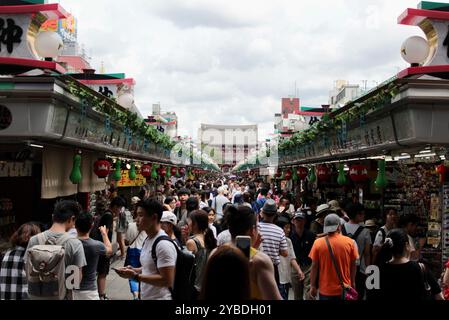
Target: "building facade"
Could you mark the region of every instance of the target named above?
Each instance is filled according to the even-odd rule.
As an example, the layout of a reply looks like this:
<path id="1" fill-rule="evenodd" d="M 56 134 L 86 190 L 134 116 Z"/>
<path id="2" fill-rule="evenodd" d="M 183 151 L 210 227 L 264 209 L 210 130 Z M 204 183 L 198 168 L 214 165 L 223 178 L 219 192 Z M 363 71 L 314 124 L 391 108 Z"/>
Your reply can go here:
<path id="1" fill-rule="evenodd" d="M 178 118 L 175 112 L 162 112 L 160 104 L 153 104 L 152 115 L 148 116 L 146 123 L 150 125 L 154 126 L 160 131 L 166 134 L 173 139 L 178 138 Z"/>
<path id="2" fill-rule="evenodd" d="M 349 102 L 354 100 L 362 94 L 362 91 L 359 85 L 351 84 L 344 80 L 336 80 L 334 88 L 330 93 L 329 102 L 330 107 L 334 110 L 342 107 Z"/>
<path id="3" fill-rule="evenodd" d="M 214 160 L 221 168 L 225 173 L 229 171 L 239 162 L 245 159 L 251 154 L 257 150 L 258 146 L 258 125 L 219 125 L 201 124 L 198 134 L 198 145 L 201 146 L 201 151 Z"/>

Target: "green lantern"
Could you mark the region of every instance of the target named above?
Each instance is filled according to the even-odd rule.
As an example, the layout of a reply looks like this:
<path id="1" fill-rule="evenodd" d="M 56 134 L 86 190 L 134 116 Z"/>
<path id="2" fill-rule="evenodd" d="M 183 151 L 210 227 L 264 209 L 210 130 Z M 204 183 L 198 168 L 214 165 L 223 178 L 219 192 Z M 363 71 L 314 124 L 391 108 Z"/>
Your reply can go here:
<path id="1" fill-rule="evenodd" d="M 74 157 L 72 170 L 70 176 L 70 181 L 74 184 L 78 184 L 80 183 L 82 178 L 81 171 L 81 156 L 82 155 L 78 154 L 74 156 Z"/>
<path id="2" fill-rule="evenodd" d="M 167 179 L 171 178 L 171 168 L 167 167 L 166 170 L 166 178 L 169 178 Z"/>
<path id="3" fill-rule="evenodd" d="M 131 180 L 135 180 L 136 178 L 136 171 L 135 164 L 133 161 L 131 164 L 131 167 L 129 171 L 129 179 Z"/>
<path id="4" fill-rule="evenodd" d="M 377 178 L 375 182 L 375 184 L 378 189 L 383 189 L 387 186 L 388 182 L 387 181 L 385 172 L 386 166 L 386 161 L 384 160 L 379 160 L 378 164 L 378 168 L 379 170 Z"/>
<path id="5" fill-rule="evenodd" d="M 121 160 L 116 160 L 115 166 L 115 170 L 113 174 L 112 179 L 115 181 L 120 181 L 121 179 Z"/>
<path id="6" fill-rule="evenodd" d="M 347 178 L 344 172 L 344 164 L 341 163 L 340 162 L 338 171 L 339 173 L 338 177 L 337 182 L 339 185 L 343 186 L 347 184 Z"/>
<path id="7" fill-rule="evenodd" d="M 175 168 L 176 170 L 176 175 L 175 173 L 176 178 L 180 178 L 181 174 L 180 176 L 179 168 Z"/>
<path id="8" fill-rule="evenodd" d="M 153 165 L 152 168 L 151 177 L 153 180 L 157 180 L 158 175 L 157 170 L 158 166 L 157 165 Z"/>
<path id="9" fill-rule="evenodd" d="M 297 182 L 299 178 L 297 174 L 297 169 L 295 168 L 293 168 L 293 172 L 292 179 L 294 182 Z"/>
<path id="10" fill-rule="evenodd" d="M 315 167 L 312 167 L 310 171 L 309 170 L 308 181 L 312 183 L 316 182 L 317 179 L 315 171 Z"/>

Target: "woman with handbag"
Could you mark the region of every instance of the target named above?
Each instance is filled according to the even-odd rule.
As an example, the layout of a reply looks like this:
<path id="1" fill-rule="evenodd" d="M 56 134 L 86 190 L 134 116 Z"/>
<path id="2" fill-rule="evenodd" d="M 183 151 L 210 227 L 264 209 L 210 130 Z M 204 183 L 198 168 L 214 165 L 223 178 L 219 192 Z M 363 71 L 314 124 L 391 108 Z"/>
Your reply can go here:
<path id="1" fill-rule="evenodd" d="M 410 301 L 431 300 L 443 300 L 441 290 L 432 274 L 427 269 L 424 264 L 409 260 L 411 248 L 407 233 L 402 229 L 395 229 L 388 233 L 387 237 L 381 251 L 385 251 L 386 255 L 390 254 L 393 258 L 380 268 L 380 289 L 374 297 L 380 300 L 406 300 Z"/>

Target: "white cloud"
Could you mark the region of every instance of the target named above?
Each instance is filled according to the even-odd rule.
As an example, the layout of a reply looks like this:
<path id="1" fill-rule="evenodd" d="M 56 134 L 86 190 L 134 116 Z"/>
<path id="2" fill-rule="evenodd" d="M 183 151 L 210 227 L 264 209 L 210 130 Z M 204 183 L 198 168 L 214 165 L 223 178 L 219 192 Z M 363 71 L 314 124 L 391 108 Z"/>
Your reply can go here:
<path id="1" fill-rule="evenodd" d="M 281 0 L 244 1 L 226 0 L 133 0 L 125 5 L 120 1 L 60 0 L 61 4 L 78 18 L 79 39 L 92 54 L 94 67 L 98 69 L 102 60 L 108 72 L 123 72 L 137 80 L 136 99 L 143 114 L 149 114 L 153 103 L 160 102 L 164 110 L 177 111 L 180 133 L 196 136 L 200 123 L 212 123 L 241 124 L 258 123 L 260 128 L 259 138 L 263 139 L 273 131 L 274 113 L 280 112 L 281 98 L 293 94 L 296 80 L 302 104 L 312 106 L 326 104 L 334 79 L 344 79 L 361 84 L 364 79 L 371 86 L 388 78 L 407 65 L 400 59 L 399 48 L 408 35 L 421 34 L 420 29 L 396 25 L 397 17 L 408 7 L 416 7 L 416 0 L 333 0 L 311 1 Z"/>

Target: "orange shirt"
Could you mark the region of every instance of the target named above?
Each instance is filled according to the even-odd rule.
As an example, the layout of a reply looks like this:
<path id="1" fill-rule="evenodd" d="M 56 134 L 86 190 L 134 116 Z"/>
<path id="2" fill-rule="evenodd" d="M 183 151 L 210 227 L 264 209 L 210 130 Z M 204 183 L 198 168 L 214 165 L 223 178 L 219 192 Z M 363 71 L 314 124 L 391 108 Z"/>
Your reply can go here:
<path id="1" fill-rule="evenodd" d="M 319 292 L 324 295 L 329 296 L 338 296 L 342 294 L 342 290 L 339 279 L 331 258 L 326 241 L 326 237 L 323 237 L 316 240 L 309 255 L 313 262 L 317 262 L 319 266 Z M 342 275 L 343 281 L 346 286 L 351 286 L 351 265 L 358 257 L 358 251 L 356 246 L 354 240 L 338 233 L 330 236 L 329 239 L 333 252 Z"/>

